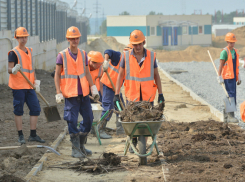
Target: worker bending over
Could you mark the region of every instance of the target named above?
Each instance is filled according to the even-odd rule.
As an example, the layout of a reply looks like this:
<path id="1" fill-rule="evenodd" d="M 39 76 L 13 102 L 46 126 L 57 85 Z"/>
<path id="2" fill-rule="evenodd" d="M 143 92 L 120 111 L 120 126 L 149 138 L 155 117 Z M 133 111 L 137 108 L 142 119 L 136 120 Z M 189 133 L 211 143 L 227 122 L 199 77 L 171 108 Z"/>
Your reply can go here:
<path id="1" fill-rule="evenodd" d="M 239 55 L 234 47 L 236 40 L 237 42 L 235 35 L 232 33 L 227 33 L 225 39 L 228 45 L 222 51 L 220 55 L 220 64 L 218 72 L 219 75 L 217 79 L 220 84 L 224 83 L 229 96 L 230 97 L 234 97 L 236 104 L 236 85 L 240 85 L 241 84 L 241 80 L 239 72 Z M 230 122 L 235 123 L 239 122 L 237 118 L 235 118 L 234 112 L 232 112 L 226 113 L 224 109 L 223 111 L 224 117 L 224 122 Z"/>
<path id="2" fill-rule="evenodd" d="M 92 155 L 92 152 L 84 147 L 87 135 L 90 131 L 92 126 L 93 118 L 92 110 L 89 97 L 90 89 L 93 97 L 97 101 L 99 98 L 98 90 L 94 84 L 88 68 L 88 59 L 85 51 L 78 49 L 81 33 L 77 27 L 73 26 L 69 28 L 68 27 L 66 37 L 70 45 L 68 48 L 62 51 L 58 54 L 56 62 L 55 83 L 57 93 L 55 97 L 57 103 L 61 103 L 65 100 L 64 114 L 64 118 L 67 122 L 70 136 L 70 140 L 72 144 L 72 156 L 78 158 L 85 157 L 81 153 L 88 155 Z M 77 123 L 79 111 L 83 118 L 83 122 L 80 123 L 80 127 L 77 129 Z"/>
<path id="3" fill-rule="evenodd" d="M 24 27 L 20 27 L 15 30 L 15 37 L 18 42 L 18 46 L 14 48 L 8 52 L 8 73 L 10 74 L 9 79 L 9 87 L 12 88 L 15 119 L 16 129 L 17 127 L 19 137 L 18 142 L 22 144 L 26 144 L 22 130 L 22 116 L 24 112 L 23 108 L 25 101 L 30 111 L 29 113 L 30 117 L 30 135 L 27 141 L 35 141 L 45 143 L 45 141 L 40 138 L 36 133 L 36 129 L 38 118 L 40 114 L 41 109 L 39 103 L 36 93 L 40 91 L 40 80 L 36 80 L 36 78 L 32 54 L 32 48 L 25 47 L 29 35 L 27 31 Z M 29 84 L 26 79 L 22 76 L 19 70 L 21 70 L 30 81 L 36 88 L 36 92 L 35 91 Z"/>
<path id="4" fill-rule="evenodd" d="M 155 53 L 151 51 L 144 48 L 145 42 L 145 37 L 142 31 L 138 30 L 134 30 L 130 35 L 130 42 L 133 46 L 133 49 L 128 51 L 124 51 L 120 65 L 119 73 L 118 78 L 116 85 L 116 90 L 114 100 L 114 105 L 119 99 L 119 91 L 124 79 L 125 79 L 124 84 L 125 94 L 127 101 L 149 101 L 153 104 L 157 88 L 159 94 L 158 98 L 158 102 L 164 102 L 164 98 L 162 92 L 161 80 L 159 75 L 156 61 L 156 57 Z M 133 138 L 133 143 L 135 147 L 137 144 L 137 138 Z M 130 153 L 134 152 L 130 146 Z"/>

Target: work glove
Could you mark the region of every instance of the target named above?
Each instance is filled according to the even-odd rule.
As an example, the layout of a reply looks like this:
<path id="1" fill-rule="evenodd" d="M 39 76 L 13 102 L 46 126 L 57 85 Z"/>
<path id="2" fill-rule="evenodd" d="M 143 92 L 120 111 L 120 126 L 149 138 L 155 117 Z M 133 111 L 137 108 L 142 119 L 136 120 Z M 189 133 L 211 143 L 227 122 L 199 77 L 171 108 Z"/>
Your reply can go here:
<path id="1" fill-rule="evenodd" d="M 62 93 L 57 94 L 55 95 L 56 99 L 56 102 L 59 104 L 64 102 L 64 98 Z"/>
<path id="2" fill-rule="evenodd" d="M 20 70 L 21 66 L 20 64 L 16 64 L 12 69 L 12 74 L 16 75 L 19 70 Z"/>
<path id="3" fill-rule="evenodd" d="M 224 82 L 224 78 L 223 80 L 222 76 L 218 76 L 217 79 L 219 84 L 223 84 Z"/>
<path id="4" fill-rule="evenodd" d="M 109 65 L 109 61 L 108 60 L 104 60 L 103 64 L 103 68 L 102 66 L 104 72 L 106 72 L 108 69 Z"/>
<path id="5" fill-rule="evenodd" d="M 36 92 L 40 92 L 40 80 L 35 80 L 34 82 L 35 90 Z"/>
<path id="6" fill-rule="evenodd" d="M 240 85 L 241 83 L 241 79 L 240 74 L 238 74 L 238 78 L 237 85 Z"/>
<path id="7" fill-rule="evenodd" d="M 117 104 L 116 104 L 118 100 L 119 104 L 120 102 L 119 94 L 117 95 L 115 95 L 113 100 L 114 104 L 114 108 L 115 106 L 117 109 Z M 118 108 L 118 110 L 119 110 L 119 109 Z"/>
<path id="8" fill-rule="evenodd" d="M 94 86 L 91 86 L 91 90 L 92 96 L 95 102 L 99 101 L 100 98 L 96 85 L 92 85 Z"/>

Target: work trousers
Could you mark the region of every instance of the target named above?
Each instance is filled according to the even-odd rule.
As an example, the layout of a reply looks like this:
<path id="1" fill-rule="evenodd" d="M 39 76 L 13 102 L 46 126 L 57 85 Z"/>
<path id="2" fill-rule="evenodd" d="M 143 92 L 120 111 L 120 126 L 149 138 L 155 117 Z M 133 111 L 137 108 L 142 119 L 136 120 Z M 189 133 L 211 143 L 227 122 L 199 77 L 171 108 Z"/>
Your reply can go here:
<path id="1" fill-rule="evenodd" d="M 76 96 L 78 97 L 65 98 L 64 116 L 64 120 L 66 120 L 68 125 L 69 134 L 75 133 L 74 134 L 81 132 L 86 134 L 90 132 L 92 125 L 93 120 L 93 116 L 92 109 L 90 101 L 89 96 L 82 97 L 84 96 L 82 95 Z M 82 116 L 84 120 L 80 122 L 80 127 L 78 128 L 77 126 L 78 116 L 79 112 Z"/>

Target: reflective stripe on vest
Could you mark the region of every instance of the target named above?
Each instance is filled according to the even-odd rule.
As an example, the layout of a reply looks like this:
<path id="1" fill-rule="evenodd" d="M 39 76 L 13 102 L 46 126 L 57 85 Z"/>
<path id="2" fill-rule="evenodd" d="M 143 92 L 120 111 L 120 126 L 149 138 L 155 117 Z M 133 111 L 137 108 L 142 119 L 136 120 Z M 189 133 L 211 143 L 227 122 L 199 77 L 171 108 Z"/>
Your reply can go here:
<path id="1" fill-rule="evenodd" d="M 23 70 L 22 60 L 21 56 L 18 50 L 14 48 L 13 50 L 15 51 L 19 59 L 19 63 L 21 66 L 21 70 L 22 72 L 33 73 L 34 71 L 34 67 L 33 69 L 34 65 L 33 62 L 33 58 L 31 48 L 26 48 L 30 51 L 31 55 L 32 66 L 32 70 L 24 69 Z"/>
<path id="2" fill-rule="evenodd" d="M 63 55 L 63 59 L 64 63 L 63 67 L 65 72 L 65 75 L 61 75 L 61 79 L 69 78 L 73 78 L 76 79 L 78 75 L 69 75 L 67 69 L 67 64 L 66 51 L 61 52 Z M 86 70 L 85 61 L 85 57 L 83 51 L 82 51 L 79 49 L 78 49 L 80 52 L 82 56 L 83 62 L 84 73 L 80 75 L 79 76 L 80 79 L 84 77 L 85 75 L 86 77 Z"/>
<path id="3" fill-rule="evenodd" d="M 109 65 L 110 69 L 111 69 L 117 73 L 119 73 L 119 69 L 117 69 L 110 64 Z"/>
<path id="4" fill-rule="evenodd" d="M 150 77 L 139 78 L 137 77 L 131 77 L 130 75 L 129 56 L 129 52 L 127 51 L 125 51 L 126 57 L 125 61 L 126 63 L 126 80 L 130 80 L 142 82 L 145 81 L 149 81 L 154 80 L 154 65 L 153 67 L 154 63 L 154 52 L 151 51 L 151 72 Z"/>

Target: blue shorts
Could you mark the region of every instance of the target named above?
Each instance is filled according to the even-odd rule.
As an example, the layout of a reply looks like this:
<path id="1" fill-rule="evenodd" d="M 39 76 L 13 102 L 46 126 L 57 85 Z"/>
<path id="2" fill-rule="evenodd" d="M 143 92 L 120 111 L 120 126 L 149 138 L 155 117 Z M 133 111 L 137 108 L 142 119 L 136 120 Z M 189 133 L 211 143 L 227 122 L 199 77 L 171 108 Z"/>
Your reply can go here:
<path id="1" fill-rule="evenodd" d="M 13 97 L 14 114 L 18 116 L 22 116 L 24 113 L 23 109 L 25 101 L 30 111 L 29 114 L 31 116 L 39 116 L 41 111 L 40 105 L 36 93 L 33 89 L 26 89 L 16 90 L 12 89 Z"/>

